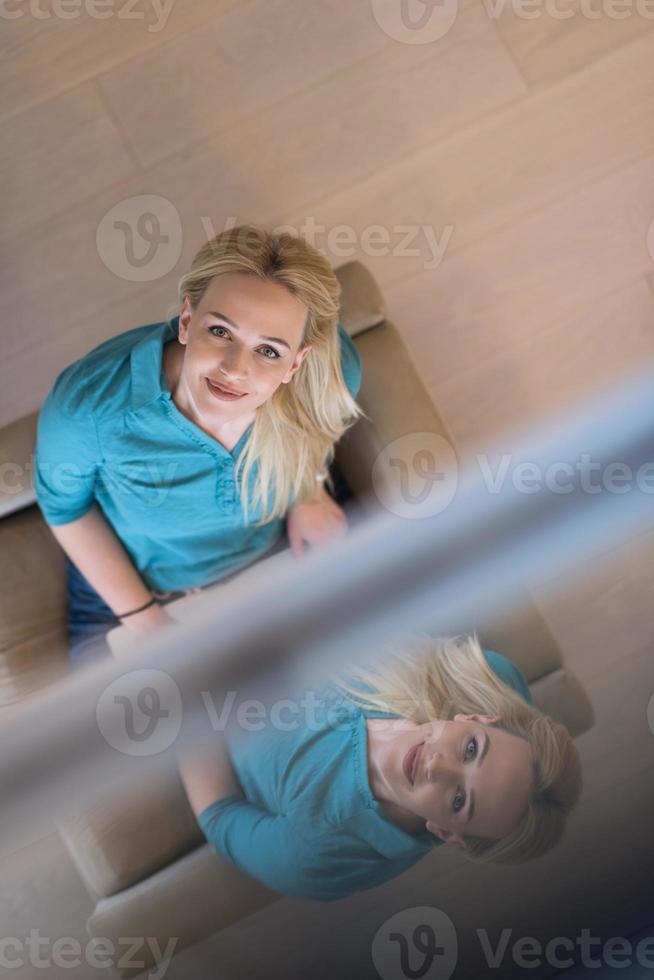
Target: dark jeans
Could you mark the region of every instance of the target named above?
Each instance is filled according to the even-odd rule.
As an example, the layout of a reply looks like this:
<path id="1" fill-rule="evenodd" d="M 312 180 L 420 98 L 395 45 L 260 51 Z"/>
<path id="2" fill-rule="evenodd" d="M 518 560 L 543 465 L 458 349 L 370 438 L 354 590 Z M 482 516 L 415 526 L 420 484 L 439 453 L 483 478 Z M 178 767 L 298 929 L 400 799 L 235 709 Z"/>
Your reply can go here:
<path id="1" fill-rule="evenodd" d="M 72 668 L 78 668 L 112 654 L 106 641 L 106 632 L 121 623 L 109 607 L 72 562 L 67 557 L 67 585 L 68 599 L 67 622 L 69 641 L 69 656 Z"/>

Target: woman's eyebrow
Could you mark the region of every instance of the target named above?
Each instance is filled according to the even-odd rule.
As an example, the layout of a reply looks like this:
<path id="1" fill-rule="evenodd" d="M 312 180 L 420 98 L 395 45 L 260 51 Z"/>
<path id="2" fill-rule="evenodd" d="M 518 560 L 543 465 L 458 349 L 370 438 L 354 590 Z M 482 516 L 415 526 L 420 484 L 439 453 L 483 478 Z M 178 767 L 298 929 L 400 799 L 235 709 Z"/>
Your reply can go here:
<path id="1" fill-rule="evenodd" d="M 208 311 L 208 315 L 212 316 L 219 319 L 222 319 L 229 323 L 235 330 L 240 331 L 239 327 L 235 322 L 225 315 L 219 312 L 213 311 Z M 262 339 L 279 343 L 285 346 L 291 351 L 291 348 L 287 341 L 281 338 L 266 336 L 261 336 L 260 339 Z"/>
<path id="2" fill-rule="evenodd" d="M 469 796 L 470 800 L 468 810 L 468 815 L 466 823 L 469 823 L 474 815 L 475 809 L 475 797 L 474 792 L 471 788 Z M 488 751 L 490 744 L 490 739 L 487 733 L 485 733 L 485 741 L 478 760 L 478 765 L 481 765 Z"/>

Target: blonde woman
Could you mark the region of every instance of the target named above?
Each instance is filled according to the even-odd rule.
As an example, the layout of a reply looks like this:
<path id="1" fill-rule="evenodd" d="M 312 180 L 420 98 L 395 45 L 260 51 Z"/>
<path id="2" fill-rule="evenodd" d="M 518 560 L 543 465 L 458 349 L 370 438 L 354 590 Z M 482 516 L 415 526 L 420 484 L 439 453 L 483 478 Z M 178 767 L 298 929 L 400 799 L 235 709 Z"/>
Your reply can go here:
<path id="1" fill-rule="evenodd" d="M 458 847 L 469 860 L 516 863 L 543 855 L 558 842 L 581 789 L 580 763 L 574 742 L 566 729 L 536 708 L 523 675 L 509 659 L 494 651 L 482 650 L 475 636 L 440 638 L 418 633 L 405 648 L 390 651 L 373 669 L 357 668 L 335 678 L 336 683 L 257 713 L 258 725 L 248 730 L 234 725 L 221 734 L 177 750 L 186 793 L 206 839 L 217 852 L 272 889 L 286 895 L 329 901 L 381 884 L 408 869 L 440 843 Z"/>
<path id="2" fill-rule="evenodd" d="M 110 654 L 104 634 L 122 620 L 134 633 L 147 634 L 171 623 L 163 605 L 178 596 L 227 578 L 286 543 L 284 531 L 295 554 L 347 532 L 345 513 L 323 486 L 336 442 L 362 413 L 354 399 L 360 387 L 361 365 L 355 346 L 338 320 L 340 285 L 327 259 L 300 238 L 287 233 L 276 235 L 254 225 L 243 225 L 217 235 L 200 249 L 178 287 L 180 311 L 173 319 L 128 330 L 100 344 L 60 373 L 39 415 L 34 486 L 41 512 L 68 556 L 68 623 L 73 667 Z"/>

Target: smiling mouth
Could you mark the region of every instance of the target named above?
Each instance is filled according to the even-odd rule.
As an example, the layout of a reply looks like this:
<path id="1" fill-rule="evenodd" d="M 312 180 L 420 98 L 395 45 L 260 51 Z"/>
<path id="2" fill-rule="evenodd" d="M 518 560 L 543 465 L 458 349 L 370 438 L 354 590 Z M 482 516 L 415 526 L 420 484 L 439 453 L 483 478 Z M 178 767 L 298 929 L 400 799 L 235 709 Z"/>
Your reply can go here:
<path id="1" fill-rule="evenodd" d="M 418 762 L 420 750 L 424 742 L 421 742 L 409 749 L 404 758 L 403 763 L 403 770 L 408 781 L 413 787 L 415 779 L 417 771 Z"/>
<path id="2" fill-rule="evenodd" d="M 206 380 L 211 393 L 219 397 L 234 400 L 244 396 L 248 392 L 239 392 L 217 383 L 206 377 Z"/>

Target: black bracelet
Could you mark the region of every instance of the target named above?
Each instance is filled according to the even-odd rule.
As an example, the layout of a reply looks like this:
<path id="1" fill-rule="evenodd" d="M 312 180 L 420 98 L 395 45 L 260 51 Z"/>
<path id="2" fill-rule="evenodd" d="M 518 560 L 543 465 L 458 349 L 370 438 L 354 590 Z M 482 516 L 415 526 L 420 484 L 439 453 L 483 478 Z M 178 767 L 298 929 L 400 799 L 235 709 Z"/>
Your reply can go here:
<path id="1" fill-rule="evenodd" d="M 155 597 L 152 597 L 150 601 L 144 605 L 125 614 L 119 615 L 118 618 L 123 619 L 140 612 L 150 607 L 158 601 Z"/>

